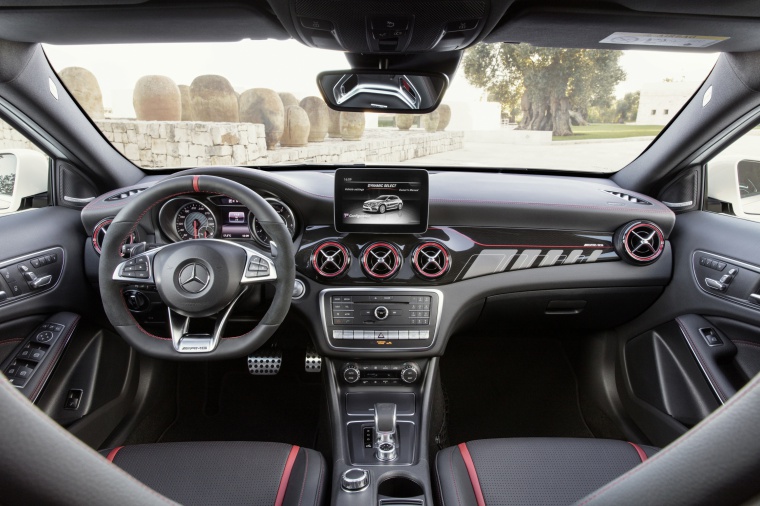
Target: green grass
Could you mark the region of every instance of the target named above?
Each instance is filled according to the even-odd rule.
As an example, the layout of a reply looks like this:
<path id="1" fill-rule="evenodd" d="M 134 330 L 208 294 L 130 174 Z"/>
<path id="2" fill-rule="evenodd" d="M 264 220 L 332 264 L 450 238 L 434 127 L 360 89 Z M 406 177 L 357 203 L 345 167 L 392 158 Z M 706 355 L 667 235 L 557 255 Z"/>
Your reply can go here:
<path id="1" fill-rule="evenodd" d="M 574 134 L 570 136 L 553 136 L 552 140 L 557 141 L 599 139 L 616 139 L 629 137 L 650 136 L 656 136 L 664 127 L 660 125 L 642 125 L 620 124 L 591 124 L 587 126 L 572 126 Z"/>

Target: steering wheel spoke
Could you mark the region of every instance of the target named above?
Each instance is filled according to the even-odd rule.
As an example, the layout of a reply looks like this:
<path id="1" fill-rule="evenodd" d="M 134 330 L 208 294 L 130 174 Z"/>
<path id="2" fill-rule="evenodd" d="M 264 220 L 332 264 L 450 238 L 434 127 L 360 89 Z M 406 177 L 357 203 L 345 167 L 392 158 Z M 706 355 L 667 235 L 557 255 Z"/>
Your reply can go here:
<path id="1" fill-rule="evenodd" d="M 171 334 L 172 344 L 175 350 L 180 353 L 206 353 L 214 351 L 218 345 L 222 337 L 231 313 L 238 301 L 248 289 L 248 287 L 243 287 L 239 294 L 219 313 L 215 323 L 213 332 L 210 334 L 193 334 L 189 333 L 189 329 L 192 318 L 180 314 L 170 308 L 168 310 L 169 325 Z"/>
<path id="2" fill-rule="evenodd" d="M 112 276 L 112 280 L 121 283 L 132 284 L 155 285 L 154 270 L 154 262 L 155 255 L 164 247 L 157 247 L 130 258 L 118 264 L 115 269 Z"/>

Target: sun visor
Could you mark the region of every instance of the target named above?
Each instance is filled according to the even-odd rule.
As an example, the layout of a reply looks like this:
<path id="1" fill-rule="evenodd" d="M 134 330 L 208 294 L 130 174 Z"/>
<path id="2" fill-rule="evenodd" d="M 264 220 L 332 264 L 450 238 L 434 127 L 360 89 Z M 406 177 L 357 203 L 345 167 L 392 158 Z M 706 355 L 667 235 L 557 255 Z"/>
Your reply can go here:
<path id="1" fill-rule="evenodd" d="M 0 2 L 0 33 L 5 40 L 21 42 L 43 42 L 53 44 L 149 43 L 190 42 L 227 42 L 243 40 L 287 39 L 291 37 L 272 14 L 265 13 L 252 5 L 219 4 L 202 2 L 176 3 L 150 3 L 131 5 L 115 5 L 111 2 L 101 6 L 22 8 L 3 8 Z"/>
<path id="2" fill-rule="evenodd" d="M 527 43 L 541 47 L 557 47 L 624 50 L 637 49 L 698 52 L 746 52 L 760 49 L 760 18 L 736 17 L 718 17 L 682 14 L 646 13 L 624 10 L 606 10 L 555 8 L 530 8 L 511 14 L 485 38 L 485 42 L 502 42 Z"/>

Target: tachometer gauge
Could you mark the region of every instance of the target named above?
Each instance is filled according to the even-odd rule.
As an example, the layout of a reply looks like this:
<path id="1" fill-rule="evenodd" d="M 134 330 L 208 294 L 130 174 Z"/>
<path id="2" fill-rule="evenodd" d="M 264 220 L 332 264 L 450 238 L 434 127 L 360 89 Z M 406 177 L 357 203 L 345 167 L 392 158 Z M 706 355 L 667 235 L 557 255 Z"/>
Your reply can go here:
<path id="1" fill-rule="evenodd" d="M 294 215 L 290 208 L 281 201 L 273 198 L 266 198 L 265 200 L 269 203 L 280 216 L 285 224 L 292 238 L 295 234 L 296 224 Z M 256 218 L 252 216 L 251 225 L 253 235 L 257 242 L 264 246 L 269 247 L 270 238 Z"/>
<path id="2" fill-rule="evenodd" d="M 181 207 L 176 214 L 175 223 L 175 228 L 177 233 L 181 240 L 209 238 L 213 238 L 216 233 L 216 220 L 209 208 L 199 202 L 191 201 Z"/>

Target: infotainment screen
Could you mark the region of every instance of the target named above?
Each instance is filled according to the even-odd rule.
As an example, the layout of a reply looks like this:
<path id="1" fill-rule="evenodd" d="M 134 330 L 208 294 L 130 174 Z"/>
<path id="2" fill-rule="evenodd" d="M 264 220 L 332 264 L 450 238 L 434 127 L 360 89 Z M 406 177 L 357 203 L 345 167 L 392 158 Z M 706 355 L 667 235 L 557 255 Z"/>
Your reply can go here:
<path id="1" fill-rule="evenodd" d="M 428 228 L 428 174 L 426 170 L 416 169 L 386 169 L 364 168 L 362 169 L 336 169 L 335 176 L 334 209 L 336 229 L 341 232 L 379 233 L 424 233 Z"/>

